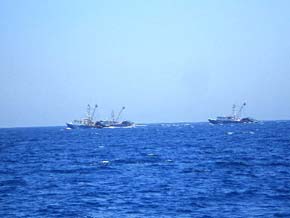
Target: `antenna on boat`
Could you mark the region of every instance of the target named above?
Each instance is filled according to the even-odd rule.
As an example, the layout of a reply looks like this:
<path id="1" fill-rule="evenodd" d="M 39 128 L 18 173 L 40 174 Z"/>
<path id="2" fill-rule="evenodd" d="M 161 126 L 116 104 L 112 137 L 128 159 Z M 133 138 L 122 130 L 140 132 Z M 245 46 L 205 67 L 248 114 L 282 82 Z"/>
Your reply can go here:
<path id="1" fill-rule="evenodd" d="M 118 121 L 121 115 L 125 108 L 124 105 L 119 112 L 117 117 L 116 120 L 117 121 Z"/>
<path id="2" fill-rule="evenodd" d="M 238 112 L 238 117 L 240 118 L 242 111 L 246 105 L 245 101 L 240 108 Z"/>

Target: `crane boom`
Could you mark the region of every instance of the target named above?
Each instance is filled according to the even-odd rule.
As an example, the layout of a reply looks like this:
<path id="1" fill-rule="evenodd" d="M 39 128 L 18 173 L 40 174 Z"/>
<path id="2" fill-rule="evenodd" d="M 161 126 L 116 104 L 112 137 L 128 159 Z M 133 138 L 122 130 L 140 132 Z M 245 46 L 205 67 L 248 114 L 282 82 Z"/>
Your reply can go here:
<path id="1" fill-rule="evenodd" d="M 95 111 L 98 106 L 96 103 L 93 111 L 93 112 L 91 116 L 91 120 L 95 119 L 94 118 Z"/>
<path id="2" fill-rule="evenodd" d="M 243 103 L 239 110 L 237 115 L 239 119 L 241 116 L 242 111 L 246 105 L 246 103 Z"/>
<path id="3" fill-rule="evenodd" d="M 124 105 L 119 112 L 117 117 L 116 120 L 117 121 L 118 121 L 121 115 L 125 108 Z"/>

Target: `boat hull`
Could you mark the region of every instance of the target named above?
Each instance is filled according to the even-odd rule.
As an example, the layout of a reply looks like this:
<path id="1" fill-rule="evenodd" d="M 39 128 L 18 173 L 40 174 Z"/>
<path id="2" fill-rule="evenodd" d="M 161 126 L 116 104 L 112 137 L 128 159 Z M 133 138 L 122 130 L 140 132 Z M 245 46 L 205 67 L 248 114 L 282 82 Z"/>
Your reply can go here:
<path id="1" fill-rule="evenodd" d="M 94 125 L 79 125 L 70 123 L 66 123 L 67 127 L 73 129 L 89 129 L 98 128 L 102 128 L 102 127 Z"/>
<path id="2" fill-rule="evenodd" d="M 135 125 L 135 123 L 129 121 L 125 121 L 118 123 L 120 122 L 103 121 L 99 121 L 92 125 L 77 124 L 71 123 L 66 123 L 67 127 L 71 129 L 86 129 L 103 128 L 108 128 L 115 127 L 119 128 L 134 127 Z"/>
<path id="3" fill-rule="evenodd" d="M 136 125 L 132 122 L 128 121 L 124 121 L 119 123 L 114 123 L 110 126 L 113 127 L 117 127 L 122 128 L 129 127 L 133 127 Z"/>
<path id="4" fill-rule="evenodd" d="M 212 119 L 208 119 L 208 121 L 212 124 L 218 124 L 222 125 L 227 124 L 238 124 L 251 123 L 255 123 L 256 121 L 250 118 L 244 118 L 240 120 L 222 120 Z"/>

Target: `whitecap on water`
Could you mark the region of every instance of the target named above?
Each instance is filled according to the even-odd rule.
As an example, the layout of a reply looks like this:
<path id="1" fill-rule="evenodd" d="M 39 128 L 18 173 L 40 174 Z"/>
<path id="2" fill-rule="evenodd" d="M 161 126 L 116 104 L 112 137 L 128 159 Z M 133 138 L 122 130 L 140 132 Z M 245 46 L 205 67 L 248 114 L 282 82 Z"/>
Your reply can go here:
<path id="1" fill-rule="evenodd" d="M 227 132 L 228 135 L 230 135 L 234 134 L 234 132 Z"/>
<path id="2" fill-rule="evenodd" d="M 110 161 L 106 160 L 101 161 L 102 164 L 109 164 Z"/>

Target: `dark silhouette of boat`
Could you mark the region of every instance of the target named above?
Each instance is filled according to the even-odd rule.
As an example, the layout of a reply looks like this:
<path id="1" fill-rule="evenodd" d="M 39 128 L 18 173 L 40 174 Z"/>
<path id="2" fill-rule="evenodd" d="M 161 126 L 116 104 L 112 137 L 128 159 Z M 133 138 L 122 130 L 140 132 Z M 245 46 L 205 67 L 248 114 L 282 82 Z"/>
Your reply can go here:
<path id="1" fill-rule="evenodd" d="M 208 121 L 212 124 L 232 124 L 249 123 L 253 123 L 258 122 L 254 119 L 249 117 L 246 117 L 242 118 L 241 115 L 243 110 L 246 105 L 246 103 L 243 103 L 243 104 L 240 108 L 238 112 L 236 112 L 236 105 L 233 105 L 232 110 L 232 115 L 228 116 L 219 116 L 215 119 L 208 119 Z"/>
<path id="2" fill-rule="evenodd" d="M 130 121 L 119 121 L 119 119 L 125 107 L 122 107 L 122 108 L 118 114 L 117 118 L 115 118 L 113 110 L 112 113 L 111 120 L 107 120 L 103 121 L 103 120 L 94 121 L 94 116 L 96 109 L 99 106 L 97 105 L 96 104 L 93 110 L 91 110 L 91 107 L 88 103 L 87 109 L 87 113 L 85 118 L 79 120 L 75 120 L 69 123 L 66 123 L 67 127 L 72 129 L 76 129 L 101 128 L 117 128 L 134 127 L 135 125 L 136 124 Z"/>

